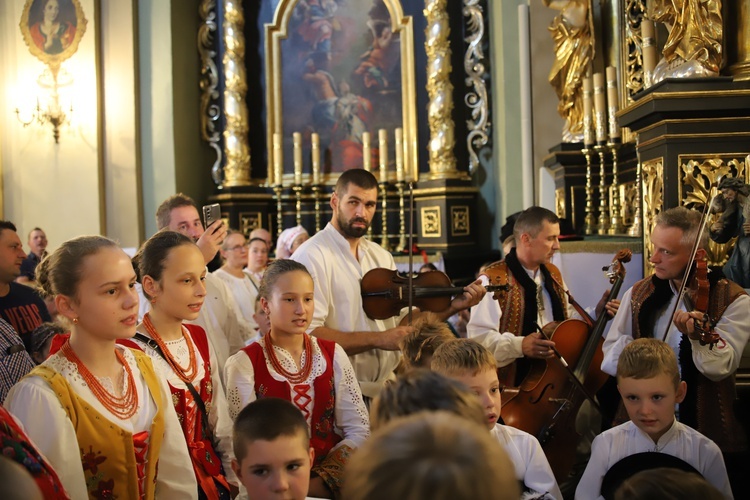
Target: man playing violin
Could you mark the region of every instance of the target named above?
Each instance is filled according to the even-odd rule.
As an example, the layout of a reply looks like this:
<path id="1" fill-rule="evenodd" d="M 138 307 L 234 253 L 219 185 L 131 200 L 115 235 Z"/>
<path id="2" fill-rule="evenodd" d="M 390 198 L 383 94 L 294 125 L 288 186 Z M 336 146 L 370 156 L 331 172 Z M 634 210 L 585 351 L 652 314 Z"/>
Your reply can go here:
<path id="1" fill-rule="evenodd" d="M 550 261 L 555 252 L 559 250 L 560 223 L 556 214 L 545 208 L 534 206 L 522 211 L 516 221 L 513 230 L 515 245 L 504 259 L 489 266 L 482 277 L 483 284 L 509 284 L 508 292 L 498 293 L 497 299 L 490 293 L 472 310 L 467 329 L 468 336 L 480 342 L 494 354 L 499 367 L 507 366 L 518 359 L 525 358 L 545 359 L 554 357 L 554 341 L 546 340 L 536 329 L 536 324 L 541 326 L 571 318 L 581 319 L 581 316 L 567 300 L 561 273 Z M 614 300 L 604 305 L 604 298 L 597 308 L 598 313 L 603 307 L 613 317 L 620 301 Z"/>
<path id="2" fill-rule="evenodd" d="M 743 433 L 733 413 L 735 394 L 734 374 L 739 366 L 741 355 L 750 335 L 750 298 L 741 287 L 725 278 L 719 270 L 708 273 L 708 300 L 698 296 L 697 288 L 689 289 L 696 280 L 695 265 L 691 266 L 685 299 L 675 308 L 683 278 L 689 266 L 693 246 L 701 227 L 701 213 L 679 206 L 660 213 L 650 237 L 653 247 L 653 253 L 649 260 L 654 266 L 654 274 L 638 282 L 624 294 L 621 307 L 615 317 L 603 345 L 604 358 L 601 370 L 614 376 L 620 353 L 634 338 L 651 337 L 665 340 L 676 353 L 680 364 L 681 378 L 687 382 L 688 393 L 679 407 L 679 420 L 715 441 L 724 453 L 744 451 L 746 444 Z M 695 262 L 706 259 L 707 232 L 700 236 Z M 702 341 L 700 330 L 717 334 L 721 339 L 715 345 Z M 707 311 L 695 311 L 692 304 L 708 303 Z"/>
<path id="3" fill-rule="evenodd" d="M 367 271 L 376 268 L 397 269 L 391 254 L 376 243 L 364 238 L 376 211 L 378 188 L 377 179 L 365 169 L 350 169 L 340 175 L 331 197 L 332 219 L 328 225 L 298 248 L 291 258 L 306 266 L 314 279 L 314 315 L 308 332 L 318 337 L 334 341 L 342 346 L 350 358 L 365 398 L 373 398 L 380 392 L 383 382 L 391 376 L 400 359 L 399 345 L 402 339 L 414 329 L 406 324 L 406 319 L 395 317 L 384 320 L 374 320 L 367 317 L 363 310 L 360 281 Z M 445 319 L 459 311 L 477 304 L 486 293 L 478 281 L 464 288 L 464 293 L 453 299 L 448 310 L 438 313 L 439 319 Z"/>

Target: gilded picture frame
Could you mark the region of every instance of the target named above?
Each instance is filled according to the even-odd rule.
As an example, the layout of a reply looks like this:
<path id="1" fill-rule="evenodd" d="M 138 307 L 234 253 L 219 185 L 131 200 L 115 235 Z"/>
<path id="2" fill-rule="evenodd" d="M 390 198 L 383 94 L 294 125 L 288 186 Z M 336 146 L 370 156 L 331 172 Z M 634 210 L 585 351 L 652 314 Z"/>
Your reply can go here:
<path id="1" fill-rule="evenodd" d="M 78 0 L 26 0 L 19 25 L 24 40 L 29 49 L 30 53 L 52 68 L 59 67 L 60 63 L 69 58 L 77 52 L 79 44 L 86 30 L 87 22 L 82 6 Z"/>
<path id="2" fill-rule="evenodd" d="M 322 181 L 333 182 L 341 171 L 362 165 L 361 135 L 364 130 L 370 133 L 373 152 L 372 164 L 374 169 L 378 168 L 378 128 L 385 128 L 388 133 L 389 176 L 395 177 L 394 128 L 403 128 L 404 167 L 407 177 L 418 178 L 416 104 L 413 29 L 413 17 L 405 15 L 399 0 L 327 0 L 311 2 L 306 0 L 280 0 L 274 13 L 273 22 L 265 25 L 266 102 L 267 108 L 267 150 L 272 153 L 274 133 L 283 137 L 284 163 L 284 178 L 293 176 L 292 154 L 292 132 L 302 132 L 306 151 L 311 132 L 319 133 L 321 140 Z M 375 61 L 380 57 L 393 61 L 388 70 L 380 71 Z M 269 181 L 275 184 L 274 172 L 269 168 Z M 346 121 L 341 122 L 342 110 L 348 110 Z M 305 163 L 304 176 L 310 175 L 310 166 Z M 347 130 L 344 140 L 335 134 Z M 397 75 L 398 81 L 389 80 L 389 75 Z M 365 117 L 367 113 L 373 118 L 369 123 Z M 400 98 L 394 100 L 397 91 Z"/>

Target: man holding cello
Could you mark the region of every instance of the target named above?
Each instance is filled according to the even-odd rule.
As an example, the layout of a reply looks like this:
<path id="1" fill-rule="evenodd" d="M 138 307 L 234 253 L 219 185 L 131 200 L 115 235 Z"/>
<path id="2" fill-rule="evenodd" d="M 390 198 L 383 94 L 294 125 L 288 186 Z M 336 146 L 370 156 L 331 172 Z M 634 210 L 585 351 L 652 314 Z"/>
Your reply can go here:
<path id="1" fill-rule="evenodd" d="M 518 217 L 514 226 L 515 245 L 504 259 L 489 266 L 482 277 L 483 284 L 509 284 L 508 292 L 499 294 L 497 299 L 490 293 L 472 310 L 467 329 L 468 336 L 480 342 L 494 354 L 499 367 L 503 367 L 523 358 L 548 359 L 554 357 L 554 342 L 546 339 L 535 327 L 571 318 L 583 319 L 567 299 L 561 274 L 557 267 L 550 263 L 550 259 L 559 248 L 560 225 L 558 216 L 546 208 L 534 206 L 523 211 Z M 603 300 L 596 309 L 604 308 L 613 317 L 620 303 L 615 299 L 605 305 Z"/>
<path id="2" fill-rule="evenodd" d="M 674 350 L 679 360 L 682 379 L 687 382 L 687 395 L 679 408 L 678 419 L 716 442 L 725 454 L 747 451 L 746 439 L 733 410 L 736 397 L 734 376 L 750 333 L 750 298 L 740 286 L 726 279 L 719 270 L 705 273 L 707 233 L 701 231 L 701 213 L 677 206 L 660 213 L 650 236 L 654 251 L 649 260 L 654 265 L 654 274 L 638 282 L 624 294 L 621 307 L 614 319 L 603 346 L 604 358 L 601 370 L 615 375 L 619 356 L 627 344 L 638 337 L 651 337 L 665 340 Z M 679 301 L 679 292 L 686 272 L 688 276 L 684 300 Z M 691 262 L 692 247 L 698 238 L 695 262 Z M 732 460 L 727 460 L 727 468 L 732 478 Z M 714 336 L 711 342 L 704 341 L 708 332 Z M 700 288 L 701 281 L 706 281 L 705 286 Z M 702 303 L 705 309 L 695 306 Z M 699 275 L 702 267 L 704 276 Z"/>
<path id="3" fill-rule="evenodd" d="M 342 346 L 350 358 L 365 398 L 373 398 L 380 392 L 383 382 L 391 376 L 400 359 L 399 347 L 401 339 L 413 330 L 404 318 L 394 317 L 383 320 L 370 319 L 364 313 L 359 282 L 367 271 L 377 268 L 397 269 L 391 254 L 376 243 L 364 238 L 376 211 L 378 188 L 377 179 L 365 169 L 350 169 L 340 175 L 331 197 L 332 218 L 329 224 L 297 249 L 292 258 L 306 266 L 314 279 L 314 313 L 309 332 L 318 337 L 334 341 Z M 444 319 L 479 302 L 486 293 L 478 281 L 464 288 L 464 293 L 453 299 L 448 309 L 437 314 Z"/>

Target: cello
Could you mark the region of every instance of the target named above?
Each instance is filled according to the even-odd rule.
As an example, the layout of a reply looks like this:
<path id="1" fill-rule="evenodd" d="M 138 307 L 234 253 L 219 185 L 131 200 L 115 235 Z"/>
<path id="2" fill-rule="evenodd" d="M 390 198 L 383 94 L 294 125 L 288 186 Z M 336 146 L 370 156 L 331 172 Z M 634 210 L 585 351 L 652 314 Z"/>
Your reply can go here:
<path id="1" fill-rule="evenodd" d="M 601 371 L 603 334 L 607 319 L 604 310 L 591 328 L 585 321 L 569 319 L 559 323 L 550 337 L 556 343 L 556 357 L 548 359 L 532 359 L 529 371 L 517 388 L 511 389 L 503 399 L 501 415 L 505 423 L 534 435 L 539 440 L 558 482 L 562 483 L 568 476 L 575 461 L 576 448 L 581 436 L 576 430 L 575 421 L 583 402 L 589 399 L 599 409 L 592 397 L 606 382 L 608 375 Z M 612 286 L 606 302 L 616 299 L 625 277 L 625 268 L 623 264 L 631 261 L 632 253 L 628 248 L 619 251 L 610 265 L 604 268 Z"/>

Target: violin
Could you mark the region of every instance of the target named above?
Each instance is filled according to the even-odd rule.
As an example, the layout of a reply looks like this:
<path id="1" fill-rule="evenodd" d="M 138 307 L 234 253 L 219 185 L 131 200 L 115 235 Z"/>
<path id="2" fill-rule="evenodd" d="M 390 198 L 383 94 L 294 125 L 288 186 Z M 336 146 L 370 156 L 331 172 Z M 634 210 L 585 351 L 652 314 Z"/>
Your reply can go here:
<path id="1" fill-rule="evenodd" d="M 706 228 L 710 212 L 721 193 L 717 193 L 710 201 L 704 205 L 700 227 L 692 247 L 687 269 L 694 269 L 690 274 L 686 272 L 678 291 L 678 298 L 671 312 L 662 340 L 665 341 L 671 327 L 675 313 L 682 300 L 688 309 L 702 313 L 702 320 L 694 320 L 694 329 L 701 345 L 709 345 L 709 349 L 719 342 L 726 342 L 715 331 L 716 321 L 708 315 L 710 285 L 707 274 L 708 273 L 707 262 L 706 258 L 696 258 L 700 245 L 701 237 Z M 689 289 L 690 295 L 685 294 Z"/>
<path id="2" fill-rule="evenodd" d="M 454 287 L 446 274 L 440 271 L 434 271 L 423 273 L 413 273 L 410 277 L 395 270 L 384 268 L 376 268 L 367 272 L 361 280 L 361 292 L 364 311 L 369 318 L 377 320 L 390 318 L 399 315 L 402 309 L 411 305 L 423 311 L 440 312 L 449 308 L 453 297 L 464 292 L 464 287 Z M 493 292 L 507 289 L 509 285 L 486 285 L 487 292 Z"/>

